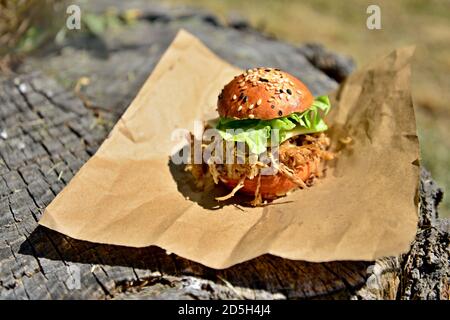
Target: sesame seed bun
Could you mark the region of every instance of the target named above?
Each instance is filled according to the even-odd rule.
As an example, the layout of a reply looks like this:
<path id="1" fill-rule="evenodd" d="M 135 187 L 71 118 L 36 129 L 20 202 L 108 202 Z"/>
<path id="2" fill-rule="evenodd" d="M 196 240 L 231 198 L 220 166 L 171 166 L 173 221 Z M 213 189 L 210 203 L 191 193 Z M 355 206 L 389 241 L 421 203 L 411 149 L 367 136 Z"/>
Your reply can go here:
<path id="1" fill-rule="evenodd" d="M 292 113 L 305 111 L 310 107 L 314 99 L 311 93 L 308 89 L 300 80 L 289 74 L 278 69 L 268 68 L 255 68 L 248 70 L 242 74 L 236 77 L 224 87 L 218 99 L 217 109 L 220 117 L 239 119 L 257 119 L 268 120 L 286 116 Z"/>

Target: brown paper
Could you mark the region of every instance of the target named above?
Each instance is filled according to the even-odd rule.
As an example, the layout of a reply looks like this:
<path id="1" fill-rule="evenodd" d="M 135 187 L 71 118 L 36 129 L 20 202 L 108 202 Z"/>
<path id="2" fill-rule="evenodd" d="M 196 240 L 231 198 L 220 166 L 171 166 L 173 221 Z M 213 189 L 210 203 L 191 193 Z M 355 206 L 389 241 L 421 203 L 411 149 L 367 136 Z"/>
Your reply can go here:
<path id="1" fill-rule="evenodd" d="M 326 177 L 307 190 L 298 190 L 266 207 L 252 208 L 229 204 L 217 209 L 213 194 L 196 191 L 188 174 L 182 172 L 182 168 L 169 164 L 169 155 L 172 147 L 171 132 L 176 128 L 193 129 L 193 120 L 203 118 L 214 109 L 218 93 L 239 71 L 214 55 L 195 37 L 181 30 L 139 93 L 97 152 L 46 209 L 40 224 L 75 238 L 92 242 L 139 247 L 156 245 L 178 255 L 214 268 L 225 268 L 240 262 L 268 253 L 291 259 L 319 262 L 334 260 L 371 260 L 384 256 L 396 255 L 407 251 L 416 231 L 417 209 L 414 201 L 418 183 L 419 171 L 417 162 L 419 151 L 413 108 L 409 89 L 411 48 L 397 50 L 387 57 L 367 68 L 352 75 L 340 89 L 333 102 L 333 110 L 327 122 L 333 126 L 330 132 L 335 148 L 341 149 L 337 160 L 330 163 Z M 351 136 L 352 142 L 343 147 L 339 140 Z M 223 195 L 226 191 L 217 186 L 212 192 Z"/>

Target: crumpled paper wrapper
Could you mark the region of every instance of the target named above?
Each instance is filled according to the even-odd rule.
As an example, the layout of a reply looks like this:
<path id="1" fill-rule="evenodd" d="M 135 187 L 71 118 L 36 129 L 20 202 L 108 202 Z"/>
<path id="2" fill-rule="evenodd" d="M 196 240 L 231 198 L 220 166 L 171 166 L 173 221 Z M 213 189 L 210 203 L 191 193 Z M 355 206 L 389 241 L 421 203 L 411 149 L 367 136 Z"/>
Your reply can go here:
<path id="1" fill-rule="evenodd" d="M 46 209 L 40 224 L 74 238 L 99 243 L 139 247 L 156 245 L 180 256 L 214 268 L 225 268 L 267 253 L 290 259 L 320 262 L 335 260 L 372 260 L 385 256 L 398 255 L 407 251 L 415 235 L 418 217 L 415 196 L 419 179 L 419 149 L 409 83 L 412 48 L 401 49 L 349 77 L 333 96 L 333 110 L 326 121 L 332 126 L 329 132 L 339 156 L 329 164 L 326 176 L 309 189 L 296 191 L 268 206 L 252 208 L 239 205 L 239 198 L 220 207 L 213 197 L 227 193 L 220 186 L 207 193 L 196 190 L 190 175 L 168 160 L 174 144 L 170 135 L 175 128 L 193 129 L 194 119 L 202 119 L 214 110 L 218 94 L 224 85 L 241 72 L 216 56 L 191 34 L 181 30 L 136 97 L 97 152 Z"/>

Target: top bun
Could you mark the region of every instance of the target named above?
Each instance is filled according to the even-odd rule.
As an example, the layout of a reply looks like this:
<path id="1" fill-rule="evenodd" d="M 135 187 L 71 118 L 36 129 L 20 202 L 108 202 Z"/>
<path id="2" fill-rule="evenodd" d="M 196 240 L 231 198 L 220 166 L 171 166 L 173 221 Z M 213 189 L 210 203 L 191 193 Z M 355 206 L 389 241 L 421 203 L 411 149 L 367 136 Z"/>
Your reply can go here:
<path id="1" fill-rule="evenodd" d="M 311 105 L 314 99 L 311 93 L 308 89 L 300 80 L 289 74 L 278 69 L 268 68 L 256 68 L 248 70 L 235 78 L 225 86 L 218 98 L 218 110 L 220 117 L 239 119 L 258 119 L 267 120 L 287 116 L 292 113 L 307 110 Z"/>

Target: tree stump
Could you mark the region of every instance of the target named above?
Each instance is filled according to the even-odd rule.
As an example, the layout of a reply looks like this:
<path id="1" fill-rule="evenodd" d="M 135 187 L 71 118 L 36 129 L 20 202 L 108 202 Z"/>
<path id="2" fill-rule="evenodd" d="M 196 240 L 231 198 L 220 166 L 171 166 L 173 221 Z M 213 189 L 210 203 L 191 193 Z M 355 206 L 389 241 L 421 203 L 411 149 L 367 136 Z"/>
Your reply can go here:
<path id="1" fill-rule="evenodd" d="M 139 249 L 90 243 L 73 239 L 37 225 L 43 210 L 97 149 L 150 72 L 178 29 L 182 27 L 195 34 L 220 56 L 241 67 L 267 66 L 278 67 L 303 78 L 314 94 L 325 93 L 337 87 L 337 81 L 344 79 L 353 66 L 351 59 L 332 53 L 317 45 L 297 47 L 269 38 L 250 28 L 245 23 L 222 25 L 213 15 L 187 10 L 171 10 L 142 5 L 143 14 L 137 23 L 100 37 L 82 33 L 70 38 L 62 47 L 50 47 L 42 54 L 24 61 L 19 74 L 0 77 L 0 298 L 7 299 L 321 299 L 449 299 L 449 222 L 438 218 L 437 207 L 443 195 L 426 171 L 422 170 L 420 189 L 420 221 L 416 238 L 409 253 L 400 257 L 389 257 L 373 262 L 351 261 L 316 263 L 286 260 L 268 254 L 224 270 L 214 270 L 153 247 Z M 78 78 L 88 76 L 91 84 L 76 93 L 68 89 Z"/>

